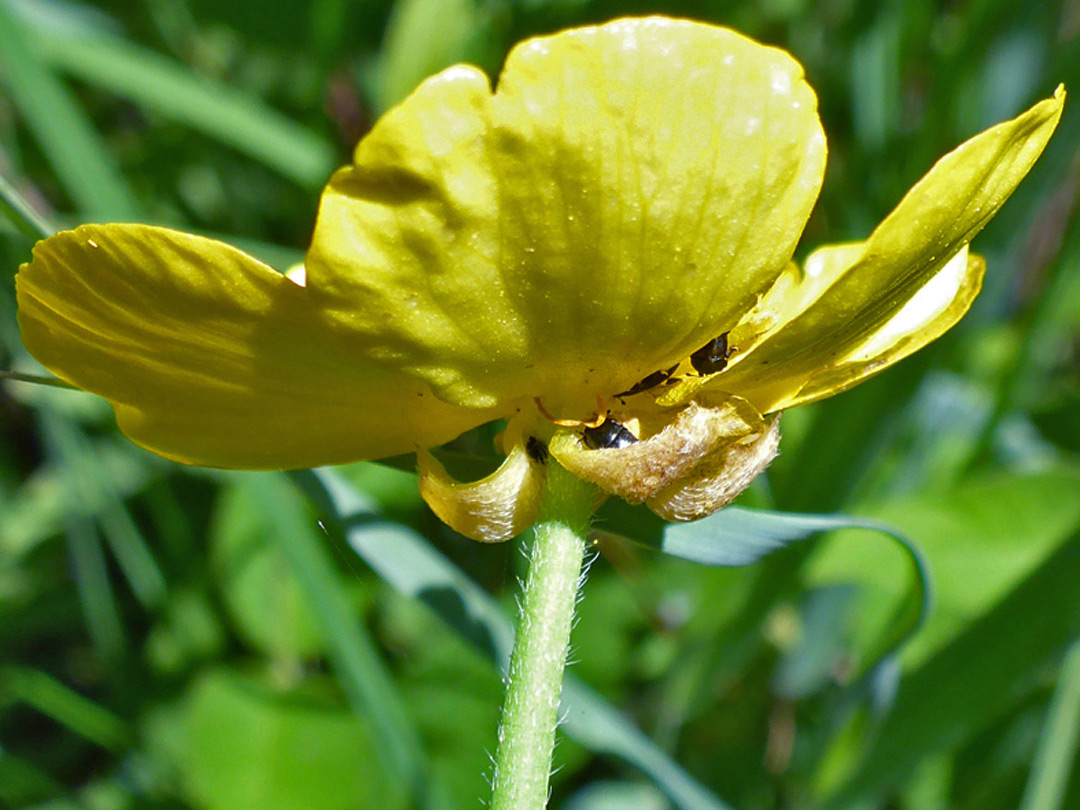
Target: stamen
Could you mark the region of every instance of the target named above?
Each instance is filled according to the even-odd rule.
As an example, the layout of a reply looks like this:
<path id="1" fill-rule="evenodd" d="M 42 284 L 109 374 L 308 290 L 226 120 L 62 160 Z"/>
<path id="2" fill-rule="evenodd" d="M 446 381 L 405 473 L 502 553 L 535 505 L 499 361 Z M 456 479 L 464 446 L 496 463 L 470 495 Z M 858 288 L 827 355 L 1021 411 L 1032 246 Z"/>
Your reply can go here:
<path id="1" fill-rule="evenodd" d="M 534 397 L 534 402 L 540 412 L 547 420 L 556 425 L 567 427 L 585 427 L 594 428 L 604 424 L 608 417 L 608 410 L 602 398 L 599 396 L 596 397 L 597 409 L 597 415 L 593 418 L 589 420 L 573 419 L 559 419 L 550 414 L 543 405 L 539 397 Z"/>

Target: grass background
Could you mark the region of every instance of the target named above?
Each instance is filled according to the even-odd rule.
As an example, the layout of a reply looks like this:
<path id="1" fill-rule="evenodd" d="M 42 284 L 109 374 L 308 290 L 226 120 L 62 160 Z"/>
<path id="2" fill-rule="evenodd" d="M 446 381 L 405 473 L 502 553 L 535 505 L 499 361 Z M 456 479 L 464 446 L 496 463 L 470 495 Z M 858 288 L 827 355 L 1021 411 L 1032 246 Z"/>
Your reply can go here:
<path id="1" fill-rule="evenodd" d="M 552 806 L 577 810 L 679 808 L 1039 809 L 1080 807 L 1075 745 L 1080 707 L 1080 401 L 1080 118 L 1071 102 L 1043 159 L 974 246 L 990 263 L 986 287 L 971 314 L 939 342 L 848 394 L 786 415 L 783 454 L 744 500 L 751 506 L 880 517 L 920 543 L 937 584 L 937 607 L 896 662 L 867 671 L 910 586 L 902 552 L 872 533 L 845 531 L 793 545 L 746 568 L 707 567 L 610 540 L 592 567 L 574 634 L 574 707 L 558 752 Z M 284 810 L 481 806 L 502 689 L 490 656 L 502 654 L 523 562 L 516 546 L 482 547 L 451 534 L 425 510 L 409 473 L 371 463 L 290 477 L 190 470 L 157 459 L 118 437 L 107 405 L 88 395 L 11 382 L 0 383 L 0 805 L 16 808 Z M 143 3 L 0 0 L 0 176 L 50 222 L 145 220 L 222 236 L 283 267 L 303 252 L 321 185 L 375 118 L 426 75 L 463 58 L 494 72 L 518 38 L 622 14 L 660 11 L 728 24 L 797 55 L 818 93 L 831 153 L 824 191 L 801 248 L 864 236 L 935 159 L 963 139 L 1049 95 L 1060 81 L 1080 90 L 1080 2 L 783 0 L 643 4 L 582 0 L 275 0 L 149 0 Z M 10 219 L 0 216 L 0 367 L 34 370 L 19 343 L 11 280 L 32 242 Z"/>

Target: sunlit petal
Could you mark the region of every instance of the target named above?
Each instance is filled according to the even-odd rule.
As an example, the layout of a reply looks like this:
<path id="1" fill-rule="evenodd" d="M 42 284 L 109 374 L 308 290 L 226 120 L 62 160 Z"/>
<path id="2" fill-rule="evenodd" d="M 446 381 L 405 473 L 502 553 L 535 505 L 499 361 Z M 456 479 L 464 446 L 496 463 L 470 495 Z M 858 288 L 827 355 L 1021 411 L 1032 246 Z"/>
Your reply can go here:
<path id="1" fill-rule="evenodd" d="M 954 259 L 965 273 L 967 261 L 955 258 L 1000 207 L 1031 168 L 1058 123 L 1065 95 L 1060 88 L 1054 97 L 1040 102 L 1019 117 L 980 133 L 940 160 L 861 246 L 846 245 L 819 251 L 808 258 L 804 284 L 814 287 L 814 294 L 792 298 L 802 309 L 747 352 L 736 355 L 727 369 L 708 385 L 744 395 L 765 413 L 827 394 L 800 394 L 812 378 L 847 361 L 903 310 L 906 304 Z M 876 371 L 908 354 L 907 350 L 878 355 Z M 940 335 L 944 321 L 927 316 L 924 328 Z M 939 301 L 942 309 L 952 306 L 955 296 L 947 295 Z M 835 279 L 822 290 L 818 278 Z M 911 339 L 907 346 L 923 345 L 927 340 Z M 963 290 L 971 293 L 972 271 Z"/>
<path id="2" fill-rule="evenodd" d="M 338 322 L 327 321 L 311 301 L 308 289 L 230 246 L 206 238 L 143 225 L 82 226 L 39 243 L 16 279 L 23 344 L 53 373 L 112 402 L 120 428 L 136 442 L 160 454 L 187 463 L 236 468 L 294 468 L 391 455 L 441 443 L 494 416 L 489 412 L 451 406 L 437 400 L 424 382 L 382 367 L 372 357 L 376 351 Z"/>
<path id="3" fill-rule="evenodd" d="M 814 374 L 797 394 L 781 405 L 785 408 L 818 400 L 846 390 L 920 349 L 952 328 L 968 310 L 981 287 L 986 264 L 981 257 L 967 254 L 966 248 L 908 302 L 903 309 L 864 345 L 831 367 L 825 368 Z"/>
<path id="4" fill-rule="evenodd" d="M 511 53 L 494 95 L 481 72 L 455 67 L 430 80 L 383 119 L 358 147 L 353 165 L 335 176 L 323 199 L 306 272 L 327 313 L 382 341 L 385 360 L 424 378 L 447 400 L 479 406 L 540 396 L 553 412 L 567 402 L 591 409 L 597 396 L 624 390 L 650 371 L 676 361 L 737 322 L 787 264 L 820 186 L 826 151 L 814 97 L 794 59 L 728 30 L 660 17 L 579 29 L 523 43 Z"/>

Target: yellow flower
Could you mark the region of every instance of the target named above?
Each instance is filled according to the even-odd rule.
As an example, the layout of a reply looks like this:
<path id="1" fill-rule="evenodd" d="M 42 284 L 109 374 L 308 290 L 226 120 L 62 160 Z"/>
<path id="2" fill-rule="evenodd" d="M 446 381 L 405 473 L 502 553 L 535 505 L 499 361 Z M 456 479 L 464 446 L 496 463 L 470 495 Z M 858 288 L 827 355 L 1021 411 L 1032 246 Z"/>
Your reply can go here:
<path id="1" fill-rule="evenodd" d="M 506 539 L 534 519 L 548 455 L 600 487 L 677 520 L 701 516 L 730 501 L 775 454 L 779 410 L 841 392 L 926 344 L 958 321 L 979 289 L 984 266 L 967 245 L 1032 167 L 1060 118 L 1064 91 L 968 141 L 937 163 L 865 242 L 820 248 L 799 269 L 790 260 L 820 188 L 827 153 L 814 95 L 792 57 L 720 27 L 653 16 L 572 30 L 522 43 L 511 52 L 495 92 L 482 72 L 463 64 L 431 78 L 380 120 L 326 187 L 305 265 L 287 276 L 218 241 L 145 225 L 87 225 L 40 242 L 17 276 L 20 324 L 26 347 L 53 373 L 112 402 L 122 432 L 156 453 L 187 463 L 234 468 L 296 468 L 420 451 L 422 491 L 443 519 L 478 540 Z M 493 476 L 475 484 L 455 484 L 426 450 L 499 417 L 510 420 L 501 440 L 507 459 Z"/>

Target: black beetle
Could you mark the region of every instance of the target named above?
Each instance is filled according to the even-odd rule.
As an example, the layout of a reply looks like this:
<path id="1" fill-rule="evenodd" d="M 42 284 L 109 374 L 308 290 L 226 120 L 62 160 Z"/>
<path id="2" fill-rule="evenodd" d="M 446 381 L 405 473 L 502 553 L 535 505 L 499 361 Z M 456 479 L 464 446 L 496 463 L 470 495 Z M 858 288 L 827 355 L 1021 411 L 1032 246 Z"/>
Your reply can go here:
<path id="1" fill-rule="evenodd" d="M 653 372 L 625 391 L 613 395 L 616 397 L 622 397 L 631 396 L 645 391 L 660 385 L 668 380 L 679 365 L 677 364 L 665 370 L 664 369 Z"/>
<path id="2" fill-rule="evenodd" d="M 626 447 L 639 441 L 636 436 L 618 421 L 608 416 L 600 426 L 584 428 L 583 438 L 586 445 L 592 449 L 617 449 Z"/>
<path id="3" fill-rule="evenodd" d="M 735 351 L 733 347 L 728 347 L 728 331 L 711 340 L 690 355 L 690 361 L 691 365 L 695 371 L 704 376 L 721 371 L 726 367 L 728 360 Z"/>

